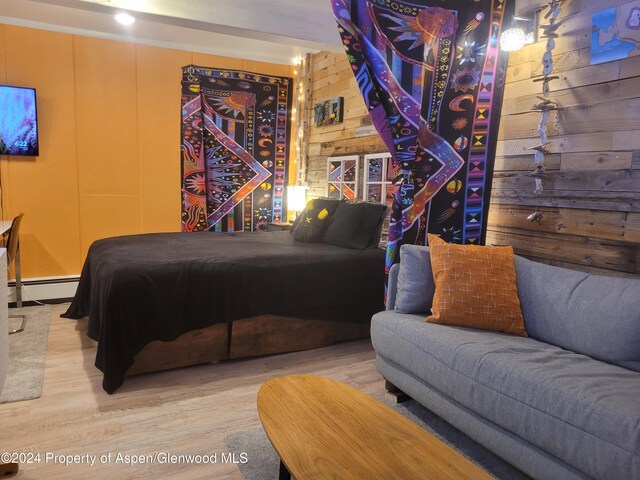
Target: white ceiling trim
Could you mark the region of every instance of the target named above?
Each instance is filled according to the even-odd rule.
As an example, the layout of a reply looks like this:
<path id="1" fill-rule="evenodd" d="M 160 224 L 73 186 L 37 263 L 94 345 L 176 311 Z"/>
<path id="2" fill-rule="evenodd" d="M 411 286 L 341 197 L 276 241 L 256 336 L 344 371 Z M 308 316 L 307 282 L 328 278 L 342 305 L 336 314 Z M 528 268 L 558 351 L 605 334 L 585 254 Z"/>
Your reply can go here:
<path id="1" fill-rule="evenodd" d="M 172 49 L 250 60 L 279 64 L 291 64 L 296 57 L 301 56 L 308 52 L 313 54 L 317 51 L 292 47 L 287 47 L 274 51 L 274 45 L 267 42 L 259 42 L 267 45 L 254 46 L 251 41 L 238 41 L 237 37 L 225 36 L 218 34 L 209 34 L 212 38 L 211 44 L 216 46 L 207 46 L 189 42 L 157 40 L 126 35 L 102 32 L 73 27 L 51 24 L 28 20 L 0 16 L 0 23 L 24 27 L 90 37 L 164 48 Z M 261 54 L 257 52 L 269 52 L 273 54 Z"/>
<path id="2" fill-rule="evenodd" d="M 285 44 L 290 44 L 313 49 L 331 49 L 342 45 L 337 30 L 337 26 L 330 5 L 330 0 L 134 0 L 32 0 L 41 3 L 111 15 L 125 10 L 139 18 L 162 24 L 166 24 L 230 35 Z"/>
<path id="3" fill-rule="evenodd" d="M 136 23 L 129 27 L 117 24 L 112 16 L 118 9 L 95 4 L 91 1 L 71 0 L 13 0 L 9 2 L 0 1 L 0 22 L 8 24 L 59 32 L 167 48 L 282 64 L 291 64 L 294 58 L 322 50 L 341 51 L 334 19 L 331 33 L 338 38 L 334 43 L 320 43 L 307 39 L 297 40 L 267 32 L 248 32 L 245 27 L 249 24 L 240 24 L 233 26 L 221 26 L 199 21 L 173 17 L 129 11 L 137 17 Z M 88 4 L 89 8 L 76 8 L 76 4 Z M 236 3 L 242 3 L 248 0 L 236 0 Z M 291 0 L 276 0 L 283 3 Z M 265 28 L 270 22 L 264 21 Z M 51 1 L 58 3 L 52 6 Z M 214 6 L 219 7 L 217 0 Z"/>

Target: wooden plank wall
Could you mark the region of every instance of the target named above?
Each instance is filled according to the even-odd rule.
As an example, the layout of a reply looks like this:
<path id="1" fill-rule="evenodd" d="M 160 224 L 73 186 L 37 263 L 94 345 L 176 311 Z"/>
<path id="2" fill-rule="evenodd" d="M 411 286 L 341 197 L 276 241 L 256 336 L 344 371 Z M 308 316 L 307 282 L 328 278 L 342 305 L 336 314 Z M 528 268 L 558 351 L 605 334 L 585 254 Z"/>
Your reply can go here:
<path id="1" fill-rule="evenodd" d="M 340 96 L 344 97 L 344 122 L 340 124 L 316 128 L 312 119 L 310 123 L 309 152 L 307 180 L 309 185 L 308 196 L 325 196 L 327 181 L 327 157 L 356 154 L 364 154 L 388 151 L 378 135 L 356 136 L 356 129 L 372 125 L 354 76 L 345 55 L 322 52 L 312 56 L 312 106 L 316 103 Z M 357 195 L 362 196 L 361 185 Z"/>
<path id="2" fill-rule="evenodd" d="M 546 263 L 599 273 L 627 276 L 640 274 L 640 56 L 599 65 L 590 65 L 590 41 L 593 13 L 611 7 L 626 4 L 629 0 L 610 0 L 595 2 L 584 0 L 566 0 L 563 5 L 557 46 L 554 51 L 555 71 L 561 78 L 551 83 L 552 97 L 562 108 L 552 115 L 549 132 L 552 155 L 547 157 L 548 178 L 543 181 L 544 193 L 539 196 L 534 195 L 534 179 L 527 175 L 532 169 L 533 156 L 527 148 L 535 145 L 539 114 L 529 111 L 542 87 L 531 79 L 541 74 L 541 60 L 545 44 L 541 41 L 510 55 L 489 215 L 487 244 L 513 245 L 517 253 Z M 324 195 L 326 191 L 326 158 L 331 155 L 362 154 L 386 151 L 378 135 L 357 137 L 355 129 L 371 124 L 345 55 L 320 53 L 313 56 L 313 103 L 339 96 L 345 97 L 345 120 L 343 124 L 320 128 L 312 127 L 309 142 L 309 195 Z M 524 13 L 547 3 L 540 0 L 519 0 L 517 10 Z M 530 222 L 526 218 L 537 208 L 544 213 L 540 221 Z"/>

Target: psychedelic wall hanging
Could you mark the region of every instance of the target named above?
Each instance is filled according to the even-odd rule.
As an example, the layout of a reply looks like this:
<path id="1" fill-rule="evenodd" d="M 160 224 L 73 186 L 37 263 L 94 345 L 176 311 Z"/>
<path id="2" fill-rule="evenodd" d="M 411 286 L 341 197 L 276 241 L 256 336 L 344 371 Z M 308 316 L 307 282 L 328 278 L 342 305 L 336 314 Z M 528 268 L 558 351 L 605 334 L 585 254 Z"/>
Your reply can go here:
<path id="1" fill-rule="evenodd" d="M 412 2 L 400 0 L 331 0 L 347 55 L 373 122 L 391 154 L 394 167 L 401 175 L 392 206 L 387 253 L 387 269 L 398 260 L 398 250 L 401 244 L 425 244 L 426 232 L 439 234 L 450 243 L 484 244 L 487 214 L 507 58 L 506 54 L 500 52 L 498 42 L 503 24 L 508 25 L 513 17 L 514 4 L 513 0 L 424 0 Z"/>
<path id="2" fill-rule="evenodd" d="M 287 182 L 290 130 L 290 116 L 293 79 L 239 71 L 207 68 L 190 65 L 183 67 L 182 90 L 182 230 L 187 232 L 208 230 L 221 231 L 252 231 L 265 229 L 268 223 L 286 220 L 285 189 Z"/>

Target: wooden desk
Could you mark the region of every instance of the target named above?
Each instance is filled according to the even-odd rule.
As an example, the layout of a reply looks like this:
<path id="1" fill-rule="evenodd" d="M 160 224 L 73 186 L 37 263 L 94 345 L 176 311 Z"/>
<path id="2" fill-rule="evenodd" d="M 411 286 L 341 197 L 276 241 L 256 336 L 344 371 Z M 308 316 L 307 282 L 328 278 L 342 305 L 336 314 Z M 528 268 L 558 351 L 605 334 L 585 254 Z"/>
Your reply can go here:
<path id="1" fill-rule="evenodd" d="M 9 331 L 7 303 L 0 305 L 0 393 L 2 391 L 9 365 L 9 360 L 8 329 Z M 5 463 L 0 460 L 0 475 L 11 473 L 18 473 L 18 463 Z M 6 268 L 2 274 L 0 271 L 0 297 L 4 295 L 5 299 L 7 295 Z M 0 268 L 6 264 L 6 250 L 0 247 Z"/>
<path id="2" fill-rule="evenodd" d="M 23 307 L 22 300 L 21 261 L 20 260 L 20 243 L 18 239 L 17 248 L 15 258 L 15 277 L 16 285 L 15 289 L 16 301 L 16 306 L 19 308 Z M 13 220 L 4 220 L 0 222 L 0 235 L 6 235 L 12 227 Z M 6 236 L 5 238 L 5 247 L 6 245 Z"/>
<path id="3" fill-rule="evenodd" d="M 315 480 L 326 479 L 357 480 L 374 478 L 378 480 L 419 479 L 460 480 L 465 479 L 488 480 L 492 477 L 434 436 L 391 408 L 349 386 L 327 378 L 313 375 L 294 375 L 270 380 L 261 386 L 257 399 L 258 413 L 268 437 L 281 459 L 280 479 L 290 479 L 292 474 L 297 480 L 311 479 Z"/>

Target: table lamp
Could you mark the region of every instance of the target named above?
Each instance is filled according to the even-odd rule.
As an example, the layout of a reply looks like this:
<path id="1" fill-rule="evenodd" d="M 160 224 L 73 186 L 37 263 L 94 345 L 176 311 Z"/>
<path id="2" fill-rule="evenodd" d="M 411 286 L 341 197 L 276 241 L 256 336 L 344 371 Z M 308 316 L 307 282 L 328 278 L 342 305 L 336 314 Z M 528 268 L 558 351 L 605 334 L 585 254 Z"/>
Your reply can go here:
<path id="1" fill-rule="evenodd" d="M 287 204 L 288 210 L 294 212 L 294 218 L 305 208 L 306 204 L 306 186 L 297 185 L 293 186 L 287 186 Z"/>

